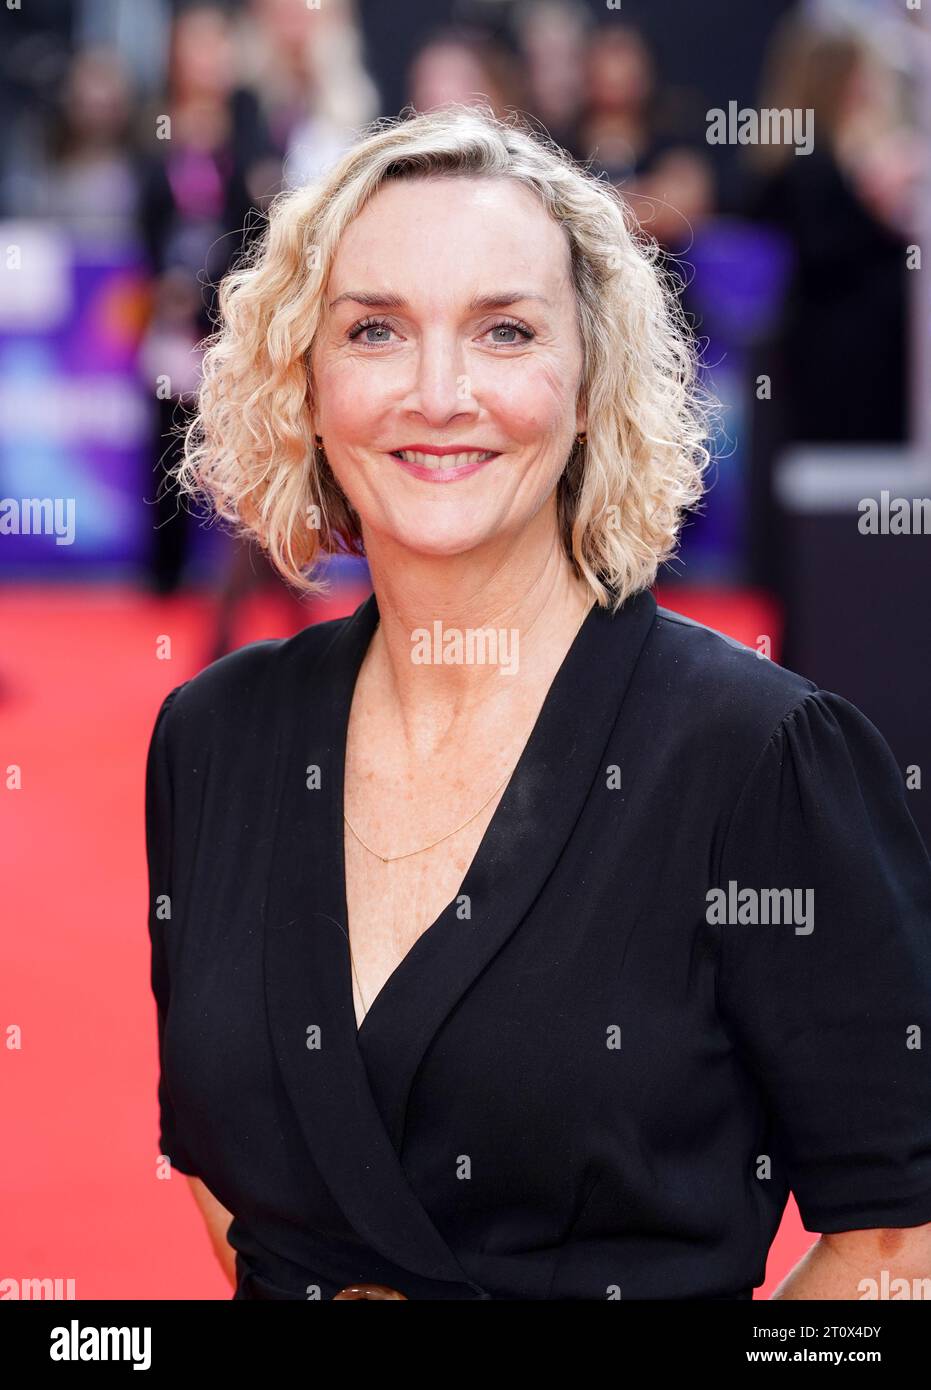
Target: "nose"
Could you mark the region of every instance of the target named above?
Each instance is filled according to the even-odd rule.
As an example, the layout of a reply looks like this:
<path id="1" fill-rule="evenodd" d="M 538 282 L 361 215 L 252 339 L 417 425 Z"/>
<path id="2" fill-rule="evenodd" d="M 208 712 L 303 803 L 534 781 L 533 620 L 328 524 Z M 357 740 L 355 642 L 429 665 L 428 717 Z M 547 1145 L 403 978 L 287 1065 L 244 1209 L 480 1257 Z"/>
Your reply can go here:
<path id="1" fill-rule="evenodd" d="M 474 418 L 479 411 L 473 392 L 473 385 L 460 344 L 453 335 L 441 332 L 424 335 L 416 361 L 415 377 L 408 395 L 407 409 L 435 428 L 441 428 L 456 420 Z"/>

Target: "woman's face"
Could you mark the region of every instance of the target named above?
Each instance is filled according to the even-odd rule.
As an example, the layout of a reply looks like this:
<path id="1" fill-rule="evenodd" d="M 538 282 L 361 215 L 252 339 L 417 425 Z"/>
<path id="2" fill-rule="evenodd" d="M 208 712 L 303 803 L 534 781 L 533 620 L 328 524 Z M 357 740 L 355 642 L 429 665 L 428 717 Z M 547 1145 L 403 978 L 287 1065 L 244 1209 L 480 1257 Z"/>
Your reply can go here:
<path id="1" fill-rule="evenodd" d="M 478 58 L 463 45 L 442 42 L 430 45 L 419 53 L 413 62 L 408 82 L 411 104 L 419 111 L 433 110 L 453 102 L 468 104 L 477 100 L 489 100 L 490 78 Z"/>
<path id="2" fill-rule="evenodd" d="M 311 354 L 318 431 L 335 477 L 362 520 L 367 546 L 375 533 L 423 555 L 459 555 L 491 541 L 516 538 L 552 496 L 584 417 L 576 407 L 583 355 L 565 234 L 529 190 L 509 179 L 446 177 L 389 182 L 374 196 L 344 234 L 327 283 L 327 312 Z"/>

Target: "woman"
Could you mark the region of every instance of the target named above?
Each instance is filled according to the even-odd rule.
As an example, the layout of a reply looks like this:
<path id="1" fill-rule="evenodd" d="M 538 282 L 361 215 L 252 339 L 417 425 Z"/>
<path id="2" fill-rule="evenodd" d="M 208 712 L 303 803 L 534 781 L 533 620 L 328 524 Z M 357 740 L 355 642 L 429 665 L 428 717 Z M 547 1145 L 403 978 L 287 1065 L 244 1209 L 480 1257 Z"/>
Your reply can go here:
<path id="1" fill-rule="evenodd" d="M 154 462 L 147 461 L 146 493 L 152 497 L 155 517 L 149 561 L 152 587 L 163 596 L 176 593 L 184 583 L 191 546 L 191 520 L 169 482 L 180 458 L 179 421 L 184 420 L 198 373 L 197 342 L 210 331 L 216 307 L 216 286 L 251 233 L 253 206 L 257 218 L 271 144 L 257 100 L 249 89 L 237 84 L 231 23 L 221 6 L 198 1 L 177 14 L 170 29 L 167 90 L 159 95 L 149 117 L 152 151 L 143 162 L 141 215 L 152 282 L 152 315 L 139 358 L 146 391 L 154 400 Z"/>
<path id="2" fill-rule="evenodd" d="M 760 103 L 769 108 L 811 111 L 818 135 L 810 155 L 798 159 L 787 144 L 747 147 L 760 181 L 747 209 L 753 217 L 782 230 L 791 247 L 795 264 L 784 315 L 773 350 L 777 362 L 762 365 L 782 387 L 785 410 L 783 431 L 788 442 L 903 442 L 908 436 L 909 340 L 909 245 L 918 239 L 908 228 L 909 182 L 914 186 L 922 163 L 915 138 L 907 134 L 897 110 L 894 78 L 871 43 L 853 34 L 822 32 L 792 14 L 780 30 L 770 58 L 767 93 Z M 862 342 L 870 341 L 870 390 L 851 392 L 848 384 L 862 374 Z"/>
<path id="3" fill-rule="evenodd" d="M 153 963 L 161 1058 L 161 1153 L 191 1178 L 241 1299 L 374 1298 L 456 1299 L 749 1298 L 792 1188 L 808 1228 L 825 1235 L 787 1283 L 786 1296 L 857 1298 L 856 1280 L 885 1230 L 884 1268 L 927 1266 L 931 1212 L 931 1068 L 913 1041 L 931 997 L 931 866 L 904 802 L 902 778 L 877 730 L 852 706 L 717 633 L 658 608 L 648 588 L 701 484 L 705 414 L 677 314 L 615 194 L 545 144 L 488 114 L 456 108 L 376 128 L 321 182 L 275 202 L 265 248 L 222 286 L 222 326 L 206 357 L 198 427 L 189 438 L 183 481 L 262 539 L 282 573 L 296 583 L 324 551 L 365 548 L 375 592 L 351 616 L 233 652 L 169 692 L 154 727 L 146 784 Z M 773 923 L 773 889 L 788 918 Z"/>

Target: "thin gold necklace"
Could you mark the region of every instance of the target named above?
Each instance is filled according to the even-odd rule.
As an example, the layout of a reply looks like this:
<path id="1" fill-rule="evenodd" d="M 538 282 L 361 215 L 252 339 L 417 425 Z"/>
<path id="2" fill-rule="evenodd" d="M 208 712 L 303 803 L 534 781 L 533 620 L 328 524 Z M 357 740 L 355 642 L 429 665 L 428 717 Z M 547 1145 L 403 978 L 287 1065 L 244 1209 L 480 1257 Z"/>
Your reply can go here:
<path id="1" fill-rule="evenodd" d="M 344 813 L 344 820 L 355 837 L 366 850 L 385 863 L 391 862 L 422 853 L 456 834 L 478 816 L 513 774 L 513 766 L 491 794 L 473 814 L 459 826 L 427 845 L 415 850 L 392 856 L 385 856 L 376 851 L 363 840 Z M 364 997 L 355 963 L 350 937 L 347 930 L 347 938 L 352 972 L 363 1008 L 363 1021 L 369 1010 Z M 593 604 L 589 604 L 584 608 L 581 619 L 569 647 L 573 644 Z M 523 746 L 518 757 L 518 762 L 523 752 Z"/>

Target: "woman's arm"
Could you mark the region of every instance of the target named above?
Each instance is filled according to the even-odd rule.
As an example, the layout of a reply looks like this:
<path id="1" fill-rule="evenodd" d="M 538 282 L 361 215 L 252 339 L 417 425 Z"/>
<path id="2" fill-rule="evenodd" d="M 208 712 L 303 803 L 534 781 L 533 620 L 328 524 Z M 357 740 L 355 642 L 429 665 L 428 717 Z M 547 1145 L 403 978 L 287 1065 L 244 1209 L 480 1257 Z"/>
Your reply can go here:
<path id="1" fill-rule="evenodd" d="M 916 1227 L 871 1229 L 822 1235 L 773 1293 L 772 1299 L 817 1300 L 858 1300 L 868 1296 L 875 1286 L 874 1297 L 890 1297 L 888 1290 L 894 1279 L 908 1280 L 911 1298 L 927 1297 L 931 1287 L 931 1223 Z"/>
<path id="2" fill-rule="evenodd" d="M 227 1234 L 233 1216 L 213 1195 L 200 1179 L 191 1175 L 187 1175 L 191 1191 L 205 1221 L 213 1248 L 235 1291 L 238 1282 L 235 1264 L 235 1249 L 228 1243 Z"/>

